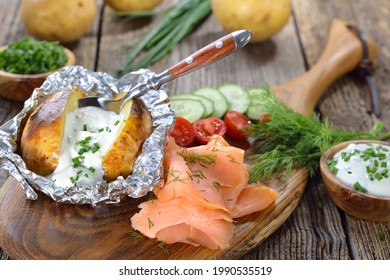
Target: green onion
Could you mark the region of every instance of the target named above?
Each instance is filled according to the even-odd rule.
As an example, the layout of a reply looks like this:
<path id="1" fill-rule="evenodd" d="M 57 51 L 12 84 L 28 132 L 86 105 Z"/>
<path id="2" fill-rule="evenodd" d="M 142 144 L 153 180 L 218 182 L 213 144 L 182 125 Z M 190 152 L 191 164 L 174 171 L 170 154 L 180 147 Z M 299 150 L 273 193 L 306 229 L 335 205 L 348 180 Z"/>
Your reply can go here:
<path id="1" fill-rule="evenodd" d="M 317 201 L 316 206 L 318 209 L 322 210 L 324 207 L 323 203 L 321 201 Z"/>
<path id="2" fill-rule="evenodd" d="M 359 182 L 357 182 L 353 185 L 354 187 L 357 191 L 361 191 L 362 187 Z"/>
<path id="3" fill-rule="evenodd" d="M 79 157 L 72 158 L 73 167 L 75 167 L 76 168 L 81 166 L 82 164 L 82 160 L 85 158 L 81 156 L 77 156 Z"/>
<path id="4" fill-rule="evenodd" d="M 60 68 L 67 63 L 68 58 L 62 46 L 57 42 L 38 41 L 29 37 L 26 37 L 16 42 L 10 43 L 5 50 L 0 52 L 0 70 L 10 73 L 19 74 L 36 74 L 50 72 Z"/>
<path id="5" fill-rule="evenodd" d="M 120 121 L 118 119 L 114 124 L 115 126 L 119 124 Z"/>
<path id="6" fill-rule="evenodd" d="M 379 232 L 378 234 L 378 238 L 382 241 L 384 241 L 386 238 L 386 236 L 384 232 Z"/>
<path id="7" fill-rule="evenodd" d="M 83 131 L 87 131 L 88 130 L 87 125 L 88 124 L 84 124 L 83 127 Z"/>
<path id="8" fill-rule="evenodd" d="M 125 61 L 116 72 L 116 76 L 120 76 L 128 72 L 142 68 L 146 68 L 159 60 L 165 56 L 183 39 L 207 16 L 211 13 L 211 5 L 210 0 L 182 0 L 167 10 L 160 21 L 155 25 L 153 29 L 149 31 L 145 37 L 140 40 L 130 53 Z M 118 16 L 132 17 L 135 13 L 117 13 Z M 143 56 L 137 60 L 136 59 L 141 52 Z"/>
<path id="9" fill-rule="evenodd" d="M 91 167 L 89 167 L 88 170 L 93 173 L 96 171 L 95 168 Z"/>
<path id="10" fill-rule="evenodd" d="M 93 153 L 97 152 L 100 148 L 100 145 L 98 143 L 94 143 L 91 147 L 91 149 L 92 153 Z"/>
<path id="11" fill-rule="evenodd" d="M 379 180 L 379 181 L 383 179 L 383 176 L 381 174 L 377 173 L 373 176 L 378 180 Z"/>

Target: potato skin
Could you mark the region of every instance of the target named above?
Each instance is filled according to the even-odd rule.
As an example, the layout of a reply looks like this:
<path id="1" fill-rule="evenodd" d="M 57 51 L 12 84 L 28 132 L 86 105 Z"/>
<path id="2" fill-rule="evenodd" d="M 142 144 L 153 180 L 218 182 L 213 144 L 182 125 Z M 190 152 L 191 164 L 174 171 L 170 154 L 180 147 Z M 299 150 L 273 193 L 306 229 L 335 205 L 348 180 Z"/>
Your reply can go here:
<path id="1" fill-rule="evenodd" d="M 135 160 L 140 153 L 142 145 L 152 132 L 152 118 L 150 113 L 147 109 L 142 100 L 136 98 L 131 102 L 127 103 L 124 109 L 130 111 L 127 119 L 114 142 L 102 159 L 103 168 L 105 174 L 103 178 L 109 182 L 115 180 L 120 176 L 126 177 L 131 174 Z"/>
<path id="2" fill-rule="evenodd" d="M 50 96 L 43 102 L 39 105 L 29 117 L 23 130 L 21 138 L 21 155 L 28 169 L 42 176 L 46 176 L 54 172 L 58 164 L 60 150 L 67 110 L 73 110 L 77 103 L 78 99 L 85 95 L 79 90 L 65 90 L 56 93 Z"/>
<path id="3" fill-rule="evenodd" d="M 105 0 L 104 2 L 113 9 L 119 11 L 138 11 L 151 10 L 155 8 L 159 5 L 160 5 L 163 0 L 146 0 L 148 1 L 142 0 Z"/>
<path id="4" fill-rule="evenodd" d="M 97 6 L 95 0 L 22 0 L 20 7 L 20 15 L 23 23 L 29 33 L 40 40 L 57 41 L 65 43 L 75 41 L 81 38 L 91 27 L 97 12 Z"/>

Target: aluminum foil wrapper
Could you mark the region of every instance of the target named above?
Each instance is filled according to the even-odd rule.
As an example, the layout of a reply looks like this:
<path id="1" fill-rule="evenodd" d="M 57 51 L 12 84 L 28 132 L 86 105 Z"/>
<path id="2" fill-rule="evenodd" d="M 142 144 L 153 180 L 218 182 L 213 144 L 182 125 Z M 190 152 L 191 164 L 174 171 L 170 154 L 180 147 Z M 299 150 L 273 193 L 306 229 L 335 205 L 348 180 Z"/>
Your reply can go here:
<path id="1" fill-rule="evenodd" d="M 25 102 L 23 110 L 12 119 L 0 127 L 0 166 L 20 183 L 28 199 L 34 200 L 38 199 L 37 189 L 58 202 L 77 204 L 87 204 L 96 205 L 102 203 L 117 203 L 125 196 L 136 198 L 146 195 L 162 179 L 163 173 L 162 161 L 169 134 L 175 122 L 175 114 L 170 108 L 165 86 L 157 90 L 151 90 L 141 97 L 151 114 L 154 128 L 153 132 L 143 144 L 141 153 L 136 160 L 132 174 L 126 178 L 120 177 L 115 181 L 108 183 L 101 181 L 92 186 L 78 185 L 62 188 L 55 185 L 52 181 L 29 170 L 20 155 L 16 153 L 18 140 L 25 120 L 32 111 L 50 95 L 61 90 L 73 87 L 81 89 L 88 95 L 97 95 L 111 98 L 116 93 L 127 91 L 137 83 L 144 83 L 156 74 L 145 69 L 129 73 L 118 80 L 106 73 L 89 71 L 81 66 L 69 66 L 49 76 L 40 88 L 36 88 L 30 98 Z"/>

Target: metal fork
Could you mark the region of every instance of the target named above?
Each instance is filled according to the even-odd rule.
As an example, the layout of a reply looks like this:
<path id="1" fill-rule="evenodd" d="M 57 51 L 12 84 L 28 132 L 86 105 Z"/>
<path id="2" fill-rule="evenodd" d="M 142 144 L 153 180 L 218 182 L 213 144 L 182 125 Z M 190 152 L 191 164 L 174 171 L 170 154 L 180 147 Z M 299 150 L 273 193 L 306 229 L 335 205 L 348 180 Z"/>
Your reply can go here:
<path id="1" fill-rule="evenodd" d="M 229 34 L 219 39 L 197 51 L 185 59 L 147 81 L 136 85 L 126 94 L 122 98 L 115 100 L 102 97 L 87 97 L 78 100 L 78 107 L 93 106 L 98 107 L 118 113 L 121 111 L 121 107 L 128 101 L 133 98 L 141 96 L 152 89 L 157 90 L 164 84 L 193 71 L 201 68 L 222 58 L 246 45 L 249 41 L 251 37 L 251 32 L 247 30 L 240 30 Z"/>

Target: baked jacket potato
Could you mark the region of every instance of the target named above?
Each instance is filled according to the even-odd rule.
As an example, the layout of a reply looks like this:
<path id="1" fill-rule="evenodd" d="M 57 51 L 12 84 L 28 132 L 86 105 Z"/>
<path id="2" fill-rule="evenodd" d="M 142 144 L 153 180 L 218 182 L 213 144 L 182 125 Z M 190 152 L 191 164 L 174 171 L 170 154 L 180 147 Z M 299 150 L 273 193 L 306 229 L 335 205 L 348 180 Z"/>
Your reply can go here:
<path id="1" fill-rule="evenodd" d="M 85 95 L 81 90 L 73 88 L 69 90 L 64 90 L 56 93 L 47 98 L 44 102 L 40 104 L 28 118 L 22 133 L 20 143 L 21 151 L 21 155 L 29 170 L 43 176 L 47 176 L 53 173 L 58 164 L 60 156 L 60 151 L 62 140 L 68 135 L 64 135 L 64 129 L 66 121 L 67 113 L 78 109 L 78 99 L 85 97 Z M 114 180 L 119 176 L 127 177 L 132 171 L 135 160 L 140 153 L 143 142 L 148 138 L 152 131 L 152 119 L 150 114 L 143 102 L 139 99 L 135 99 L 125 104 L 122 112 L 125 116 L 125 122 L 122 122 L 115 139 L 106 153 L 101 159 L 104 172 L 104 179 L 109 182 Z"/>
<path id="2" fill-rule="evenodd" d="M 58 164 L 60 151 L 60 147 L 63 137 L 64 128 L 67 113 L 74 110 L 78 107 L 77 100 L 85 96 L 81 90 L 73 89 L 58 92 L 50 96 L 43 102 L 39 105 L 29 117 L 25 125 L 21 138 L 21 154 L 23 159 L 26 164 L 28 169 L 42 176 L 46 176 L 54 172 Z"/>
<path id="3" fill-rule="evenodd" d="M 132 171 L 135 160 L 141 151 L 142 143 L 149 137 L 152 132 L 152 118 L 150 112 L 149 112 L 141 99 L 136 98 L 125 104 L 122 110 L 125 114 L 126 122 L 122 123 L 117 136 L 115 140 L 107 152 L 102 158 L 102 162 L 104 173 L 104 179 L 107 181 L 115 180 L 119 176 L 123 176 L 125 179 Z"/>

